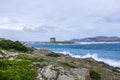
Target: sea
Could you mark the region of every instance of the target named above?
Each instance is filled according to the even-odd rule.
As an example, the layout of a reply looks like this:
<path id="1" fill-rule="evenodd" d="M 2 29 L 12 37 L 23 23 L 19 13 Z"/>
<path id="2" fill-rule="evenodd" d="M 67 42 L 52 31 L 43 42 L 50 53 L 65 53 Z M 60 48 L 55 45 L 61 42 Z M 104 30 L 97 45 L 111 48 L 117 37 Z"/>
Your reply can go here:
<path id="1" fill-rule="evenodd" d="M 120 68 L 120 42 L 78 42 L 80 43 L 70 44 L 51 44 L 35 43 L 28 43 L 27 45 L 31 46 L 38 49 L 48 49 L 53 51 L 57 53 L 68 54 L 73 57 L 80 58 L 87 58 L 91 57 L 98 61 L 101 61 L 112 66 Z"/>

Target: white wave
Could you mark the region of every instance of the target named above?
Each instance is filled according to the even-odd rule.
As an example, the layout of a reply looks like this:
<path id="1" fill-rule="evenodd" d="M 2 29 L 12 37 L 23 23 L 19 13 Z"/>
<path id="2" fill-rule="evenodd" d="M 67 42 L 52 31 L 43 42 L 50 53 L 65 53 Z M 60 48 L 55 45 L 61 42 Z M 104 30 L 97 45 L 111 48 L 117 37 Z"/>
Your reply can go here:
<path id="1" fill-rule="evenodd" d="M 76 42 L 76 44 L 109 44 L 120 43 L 120 42 Z"/>
<path id="2" fill-rule="evenodd" d="M 66 51 L 63 51 L 58 53 L 66 54 L 64 55 L 68 54 L 73 57 L 78 58 L 90 58 L 91 57 L 97 61 L 101 61 L 111 66 L 118 67 L 120 67 L 120 59 L 119 61 L 117 60 L 113 60 L 108 58 L 104 58 L 100 57 L 96 54 L 91 54 L 89 53 L 83 56 L 79 55 L 75 55 L 71 53 Z"/>

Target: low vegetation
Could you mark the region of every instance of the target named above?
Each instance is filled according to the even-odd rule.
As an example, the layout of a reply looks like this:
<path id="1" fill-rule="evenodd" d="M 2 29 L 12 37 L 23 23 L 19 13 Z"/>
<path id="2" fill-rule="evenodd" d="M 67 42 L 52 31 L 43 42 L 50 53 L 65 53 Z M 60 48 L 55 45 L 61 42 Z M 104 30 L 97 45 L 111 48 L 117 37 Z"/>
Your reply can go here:
<path id="1" fill-rule="evenodd" d="M 100 74 L 99 74 L 96 72 L 92 70 L 90 70 L 90 76 L 92 79 L 93 80 L 101 80 Z"/>
<path id="2" fill-rule="evenodd" d="M 42 58 L 35 57 L 31 56 L 28 56 L 24 54 L 19 54 L 18 57 L 23 60 L 27 60 L 31 62 L 43 62 L 45 60 Z"/>
<path id="3" fill-rule="evenodd" d="M 0 41 L 0 48 L 7 50 L 14 50 L 26 52 L 28 51 L 28 48 L 24 45 L 19 42 L 20 41 L 14 41 L 16 42 L 9 40 L 4 40 Z"/>
<path id="4" fill-rule="evenodd" d="M 34 80 L 35 72 L 35 71 L 32 67 L 27 61 L 25 61 L 21 60 L 23 61 L 11 60 L 2 59 L 1 61 L 0 59 L 0 80 Z"/>

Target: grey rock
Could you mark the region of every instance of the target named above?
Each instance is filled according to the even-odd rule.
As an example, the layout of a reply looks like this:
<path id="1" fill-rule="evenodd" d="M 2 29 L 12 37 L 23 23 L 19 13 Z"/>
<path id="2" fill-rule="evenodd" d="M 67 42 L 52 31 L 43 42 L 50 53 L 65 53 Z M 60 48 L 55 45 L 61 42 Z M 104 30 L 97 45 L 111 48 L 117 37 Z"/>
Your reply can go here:
<path id="1" fill-rule="evenodd" d="M 89 70 L 84 68 L 80 69 L 70 69 L 70 73 L 77 79 L 82 80 L 89 80 L 90 79 Z"/>
<path id="2" fill-rule="evenodd" d="M 37 71 L 37 75 L 36 80 L 44 80 L 44 79 L 41 74 L 41 69 L 40 67 Z"/>
<path id="3" fill-rule="evenodd" d="M 49 66 L 48 66 L 42 69 L 41 72 L 42 76 L 46 79 L 50 79 L 48 80 L 54 79 L 52 80 L 56 79 L 57 73 L 56 71 L 52 70 L 52 65 L 51 65 Z"/>
<path id="4" fill-rule="evenodd" d="M 89 80 L 90 79 L 89 70 L 88 70 L 84 68 L 80 69 L 76 68 L 71 68 L 70 70 L 66 70 L 62 67 L 55 67 L 51 65 L 47 66 L 46 66 L 41 69 L 40 67 L 37 71 L 37 75 L 36 80 Z"/>
<path id="5" fill-rule="evenodd" d="M 57 67 L 55 68 L 59 73 L 57 74 L 61 75 L 64 74 L 65 71 L 63 67 Z"/>
<path id="6" fill-rule="evenodd" d="M 33 53 L 39 55 L 45 55 L 53 53 L 55 53 L 51 51 L 46 49 L 36 49 L 38 50 L 34 50 Z"/>
<path id="7" fill-rule="evenodd" d="M 57 80 L 75 80 L 72 76 L 62 75 L 60 75 Z"/>
<path id="8" fill-rule="evenodd" d="M 4 57 L 1 53 L 0 55 L 0 59 L 3 59 Z"/>

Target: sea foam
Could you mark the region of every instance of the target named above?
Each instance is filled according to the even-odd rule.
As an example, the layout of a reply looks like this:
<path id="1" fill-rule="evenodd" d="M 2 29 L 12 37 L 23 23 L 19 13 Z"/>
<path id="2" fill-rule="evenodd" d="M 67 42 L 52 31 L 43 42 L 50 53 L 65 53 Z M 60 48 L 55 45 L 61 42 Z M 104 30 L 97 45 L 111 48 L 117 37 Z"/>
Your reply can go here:
<path id="1" fill-rule="evenodd" d="M 64 55 L 68 54 L 73 57 L 78 58 L 90 58 L 91 57 L 97 61 L 101 61 L 111 66 L 115 67 L 119 67 L 120 69 L 120 61 L 107 58 L 103 58 L 98 56 L 98 54 L 93 53 L 95 54 L 87 53 L 87 54 L 82 56 L 80 55 L 75 55 L 71 53 L 66 51 L 63 51 L 58 53 L 66 54 Z"/>
<path id="2" fill-rule="evenodd" d="M 76 42 L 76 44 L 84 44 L 82 45 L 86 44 L 84 45 L 89 44 L 111 44 L 120 43 L 120 42 Z"/>

